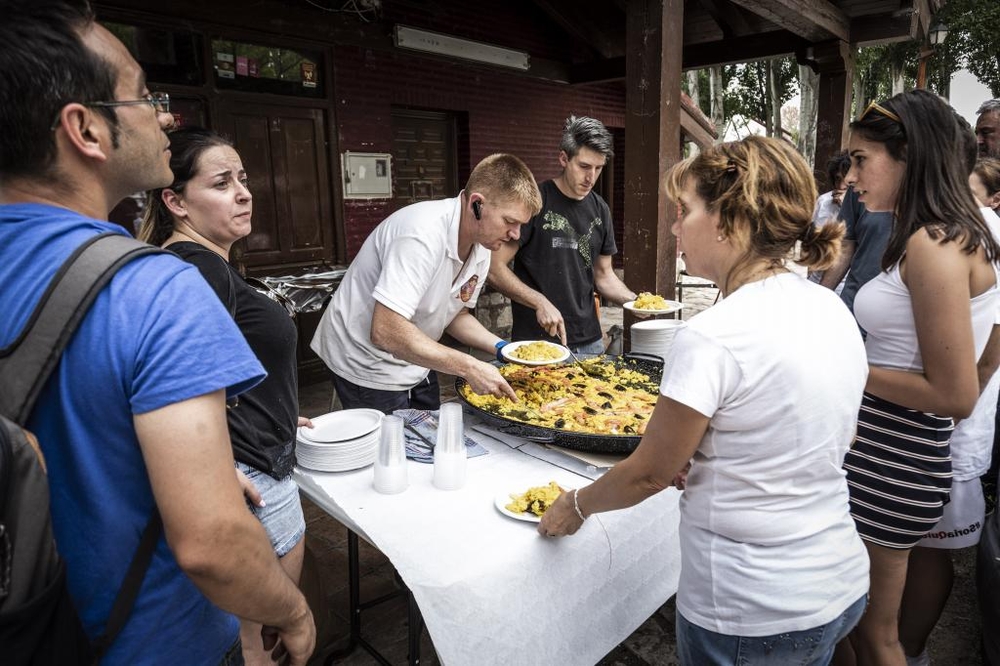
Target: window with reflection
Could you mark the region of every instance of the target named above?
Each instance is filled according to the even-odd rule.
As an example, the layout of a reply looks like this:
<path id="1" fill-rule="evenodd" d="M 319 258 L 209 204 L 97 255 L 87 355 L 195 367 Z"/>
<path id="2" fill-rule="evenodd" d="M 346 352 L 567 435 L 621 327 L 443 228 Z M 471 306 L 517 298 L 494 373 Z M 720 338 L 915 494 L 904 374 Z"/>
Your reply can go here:
<path id="1" fill-rule="evenodd" d="M 111 22 L 103 22 L 105 26 L 126 46 L 145 72 L 149 83 L 201 86 L 204 82 L 202 35 L 192 32 Z"/>
<path id="2" fill-rule="evenodd" d="M 225 89 L 319 98 L 325 95 L 321 63 L 323 56 L 317 51 L 260 45 L 230 40 L 214 39 L 212 43 L 212 55 L 216 86 L 220 89 Z"/>

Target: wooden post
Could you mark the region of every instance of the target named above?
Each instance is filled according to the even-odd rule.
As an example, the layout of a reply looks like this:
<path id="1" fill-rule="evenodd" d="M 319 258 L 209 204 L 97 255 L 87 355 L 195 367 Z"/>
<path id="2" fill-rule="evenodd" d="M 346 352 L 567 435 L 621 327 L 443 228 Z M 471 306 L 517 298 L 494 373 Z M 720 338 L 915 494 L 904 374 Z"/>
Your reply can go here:
<path id="1" fill-rule="evenodd" d="M 925 46 L 921 50 L 919 55 L 917 79 L 916 82 L 916 88 L 923 89 L 927 87 L 927 63 L 934 50 Z"/>
<path id="2" fill-rule="evenodd" d="M 833 184 L 826 183 L 826 173 L 825 166 L 828 160 L 846 145 L 848 133 L 848 126 L 851 119 L 850 107 L 854 65 L 849 43 L 838 40 L 813 46 L 813 60 L 817 65 L 819 77 L 817 130 L 814 168 L 820 176 L 820 192 L 828 190 Z"/>
<path id="3" fill-rule="evenodd" d="M 651 291 L 674 299 L 676 272 L 676 240 L 670 231 L 675 215 L 663 192 L 662 183 L 666 170 L 681 158 L 681 65 L 683 38 L 683 0 L 628 0 L 627 10 L 626 113 L 624 265 L 626 283 L 635 291 Z"/>

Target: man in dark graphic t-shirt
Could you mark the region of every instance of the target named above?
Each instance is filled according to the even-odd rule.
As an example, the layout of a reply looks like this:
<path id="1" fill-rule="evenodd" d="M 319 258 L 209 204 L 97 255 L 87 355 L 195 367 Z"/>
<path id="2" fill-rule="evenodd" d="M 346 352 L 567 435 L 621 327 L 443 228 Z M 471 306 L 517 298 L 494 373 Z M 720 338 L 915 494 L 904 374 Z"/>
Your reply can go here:
<path id="1" fill-rule="evenodd" d="M 615 275 L 611 257 L 617 252 L 609 206 L 592 190 L 609 157 L 613 155 L 612 137 L 602 123 L 592 118 L 571 116 L 566 122 L 560 146 L 559 160 L 563 170 L 559 176 L 539 185 L 543 204 L 541 212 L 522 228 L 519 240 L 509 242 L 492 254 L 489 284 L 512 300 L 513 340 L 557 338 L 577 353 L 603 353 L 603 337 L 594 300 L 594 291 L 617 305 L 635 299 L 635 294 Z"/>

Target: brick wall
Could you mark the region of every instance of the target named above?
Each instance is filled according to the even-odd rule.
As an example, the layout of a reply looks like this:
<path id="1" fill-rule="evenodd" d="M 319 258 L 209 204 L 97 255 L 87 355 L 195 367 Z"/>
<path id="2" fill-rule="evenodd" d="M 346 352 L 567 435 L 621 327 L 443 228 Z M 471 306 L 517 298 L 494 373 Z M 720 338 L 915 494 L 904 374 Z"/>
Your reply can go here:
<path id="1" fill-rule="evenodd" d="M 459 174 L 467 174 L 478 160 L 494 152 L 510 152 L 524 160 L 539 181 L 558 175 L 558 143 L 564 119 L 571 114 L 594 116 L 610 127 L 624 127 L 624 91 L 620 83 L 573 86 L 509 74 L 495 68 L 399 52 L 389 52 L 342 46 L 336 48 L 334 68 L 335 124 L 340 151 L 390 152 L 392 143 L 391 112 L 394 106 L 464 113 L 468 120 L 469 164 L 459 164 Z M 343 203 L 347 259 L 352 260 L 371 231 L 390 211 L 388 200 L 350 201 Z"/>

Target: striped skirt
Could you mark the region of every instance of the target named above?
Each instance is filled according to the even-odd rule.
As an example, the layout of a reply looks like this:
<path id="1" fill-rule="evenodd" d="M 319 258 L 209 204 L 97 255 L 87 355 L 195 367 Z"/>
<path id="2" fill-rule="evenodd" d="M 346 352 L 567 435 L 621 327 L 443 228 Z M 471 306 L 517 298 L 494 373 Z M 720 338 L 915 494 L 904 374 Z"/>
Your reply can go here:
<path id="1" fill-rule="evenodd" d="M 941 518 L 944 505 L 948 502 L 952 476 L 949 441 L 953 427 L 953 420 L 902 407 L 865 392 L 859 415 L 856 439 L 844 462 L 850 494 L 850 510 L 862 539 L 889 548 L 910 549 L 927 534 Z"/>

